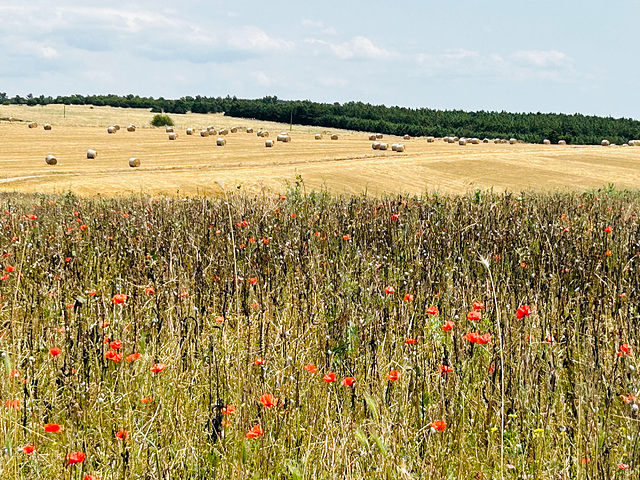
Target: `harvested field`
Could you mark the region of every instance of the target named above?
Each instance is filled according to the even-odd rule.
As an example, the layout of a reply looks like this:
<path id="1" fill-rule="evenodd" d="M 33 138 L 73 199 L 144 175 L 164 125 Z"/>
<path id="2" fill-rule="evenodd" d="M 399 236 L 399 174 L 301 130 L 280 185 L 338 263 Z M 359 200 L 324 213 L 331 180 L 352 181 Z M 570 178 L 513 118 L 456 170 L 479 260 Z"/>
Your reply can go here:
<path id="1" fill-rule="evenodd" d="M 62 106 L 31 107 L 13 105 L 0 107 L 0 116 L 23 120 L 0 123 L 0 191 L 57 192 L 71 190 L 80 194 L 123 194 L 143 191 L 155 194 L 217 194 L 221 191 L 217 181 L 251 191 L 266 188 L 278 191 L 301 175 L 308 188 L 326 188 L 333 193 L 421 193 L 427 190 L 458 193 L 477 188 L 493 188 L 497 191 L 566 189 L 581 190 L 600 187 L 612 183 L 621 188 L 632 188 L 640 183 L 640 149 L 592 146 L 509 144 L 486 144 L 461 146 L 442 142 L 427 143 L 426 138 L 414 138 L 404 153 L 372 150 L 368 132 L 339 131 L 340 142 L 331 142 L 328 135 L 321 141 L 315 140 L 315 133 L 326 133 L 323 128 L 292 126 L 292 143 L 279 142 L 273 149 L 264 149 L 264 139 L 253 135 L 230 134 L 224 149 L 217 148 L 215 137 L 179 136 L 176 141 L 168 141 L 165 129 L 148 127 L 153 114 L 146 110 L 80 106 L 67 106 L 65 119 Z M 289 127 L 281 124 L 213 115 L 171 115 L 179 132 L 189 127 L 200 130 L 210 124 L 219 127 L 252 124 L 257 130 L 284 131 Z M 140 126 L 134 133 L 121 130 L 114 135 L 108 135 L 105 127 L 116 124 Z M 28 121 L 53 124 L 54 132 L 28 128 Z M 42 160 L 47 154 L 55 154 L 58 165 L 44 168 Z M 101 152 L 98 161 L 86 162 L 87 147 Z M 141 160 L 142 166 L 134 171 L 128 167 L 128 159 L 135 156 Z M 399 142 L 402 138 L 388 136 L 388 142 Z"/>

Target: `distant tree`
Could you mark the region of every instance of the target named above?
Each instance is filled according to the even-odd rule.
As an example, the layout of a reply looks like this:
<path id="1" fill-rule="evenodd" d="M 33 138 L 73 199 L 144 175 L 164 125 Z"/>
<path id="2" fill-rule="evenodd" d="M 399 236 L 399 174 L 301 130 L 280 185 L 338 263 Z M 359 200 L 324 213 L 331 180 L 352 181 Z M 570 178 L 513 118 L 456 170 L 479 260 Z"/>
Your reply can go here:
<path id="1" fill-rule="evenodd" d="M 174 124 L 173 120 L 167 115 L 165 114 L 157 114 L 152 118 L 151 123 L 151 125 L 154 126 L 158 127 L 163 126 L 173 126 Z"/>

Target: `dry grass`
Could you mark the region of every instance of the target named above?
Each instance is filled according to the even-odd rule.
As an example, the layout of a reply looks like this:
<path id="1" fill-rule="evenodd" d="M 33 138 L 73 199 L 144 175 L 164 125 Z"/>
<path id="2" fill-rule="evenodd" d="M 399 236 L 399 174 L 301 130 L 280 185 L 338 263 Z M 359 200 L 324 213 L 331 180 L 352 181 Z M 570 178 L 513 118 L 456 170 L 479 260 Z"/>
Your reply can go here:
<path id="1" fill-rule="evenodd" d="M 67 106 L 65 119 L 62 106 L 51 105 L 44 107 L 6 106 L 0 107 L 0 116 L 52 124 L 54 130 L 28 129 L 26 123 L 0 123 L 0 191 L 49 192 L 73 191 L 83 195 L 102 194 L 109 195 L 144 191 L 155 194 L 220 194 L 216 180 L 251 192 L 265 187 L 278 191 L 300 174 L 309 188 L 325 187 L 333 193 L 421 193 L 428 189 L 448 193 L 459 193 L 478 188 L 493 188 L 497 191 L 566 189 L 583 190 L 613 183 L 620 187 L 633 188 L 640 182 L 640 148 L 606 148 L 591 146 L 498 145 L 488 144 L 462 146 L 445 144 L 441 140 L 429 145 L 422 137 L 406 141 L 406 153 L 373 151 L 365 133 L 341 131 L 339 141 L 331 141 L 327 135 L 322 141 L 314 141 L 314 134 L 327 131 L 322 128 L 293 126 L 291 144 L 278 143 L 274 149 L 265 149 L 263 138 L 241 132 L 228 135 L 228 144 L 223 148 L 216 147 L 214 138 L 182 135 L 171 143 L 164 130 L 148 127 L 152 114 L 147 110 L 104 107 Z M 245 125 L 270 131 L 272 137 L 288 125 L 211 115 L 172 115 L 180 134 L 188 127 Z M 123 127 L 132 123 L 140 127 L 136 132 L 126 132 L 124 128 L 115 135 L 108 135 L 105 126 L 117 123 Z M 43 158 L 50 153 L 56 155 L 59 162 L 56 167 L 45 167 Z M 127 166 L 127 159 L 133 156 L 141 158 L 142 166 L 134 171 Z M 86 160 L 87 148 L 97 149 L 98 160 Z M 385 142 L 401 141 L 400 137 L 386 137 Z"/>

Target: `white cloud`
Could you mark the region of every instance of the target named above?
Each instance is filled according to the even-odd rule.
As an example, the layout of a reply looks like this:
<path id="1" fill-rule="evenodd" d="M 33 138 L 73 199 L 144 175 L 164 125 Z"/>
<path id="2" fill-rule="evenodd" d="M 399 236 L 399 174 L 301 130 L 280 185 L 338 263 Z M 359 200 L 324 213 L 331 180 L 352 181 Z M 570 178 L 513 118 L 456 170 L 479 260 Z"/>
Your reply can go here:
<path id="1" fill-rule="evenodd" d="M 509 56 L 509 58 L 519 63 L 530 65 L 536 67 L 546 68 L 548 67 L 561 66 L 566 64 L 571 61 L 564 53 L 554 50 L 543 51 L 537 50 L 521 50 L 515 52 Z"/>
<path id="2" fill-rule="evenodd" d="M 307 39 L 304 43 L 324 45 L 328 47 L 332 51 L 334 55 L 343 60 L 360 59 L 378 59 L 399 56 L 394 52 L 380 48 L 374 45 L 370 39 L 362 36 L 357 36 L 348 41 L 340 44 L 338 44 L 316 39 Z"/>
<path id="3" fill-rule="evenodd" d="M 254 26 L 245 26 L 240 29 L 231 36 L 228 41 L 229 45 L 240 50 L 259 51 L 263 52 L 268 51 L 276 51 L 289 50 L 293 48 L 293 43 L 280 39 L 271 37 L 265 32 L 259 28 Z"/>
<path id="4" fill-rule="evenodd" d="M 252 76 L 258 85 L 267 87 L 275 85 L 278 83 L 275 79 L 271 77 L 262 71 L 253 72 Z"/>

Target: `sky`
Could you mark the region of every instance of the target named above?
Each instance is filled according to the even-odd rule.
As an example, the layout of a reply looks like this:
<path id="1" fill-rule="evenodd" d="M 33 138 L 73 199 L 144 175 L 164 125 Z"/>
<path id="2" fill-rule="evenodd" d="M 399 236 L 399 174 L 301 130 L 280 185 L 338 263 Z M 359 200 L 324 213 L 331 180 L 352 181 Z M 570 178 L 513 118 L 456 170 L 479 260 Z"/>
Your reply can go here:
<path id="1" fill-rule="evenodd" d="M 620 117 L 640 118 L 640 60 L 638 56 L 640 4 L 637 0 L 620 0 L 613 4 L 592 0 L 529 1 L 477 0 L 396 2 L 347 0 L 315 2 L 190 0 L 166 2 L 162 0 L 109 1 L 31 0 L 27 2 L 0 0 L 0 91 L 11 95 L 127 94 L 171 98 L 194 95 L 252 98 L 274 95 L 280 98 L 331 102 L 355 101 L 420 108 L 533 112 L 557 112 Z"/>

